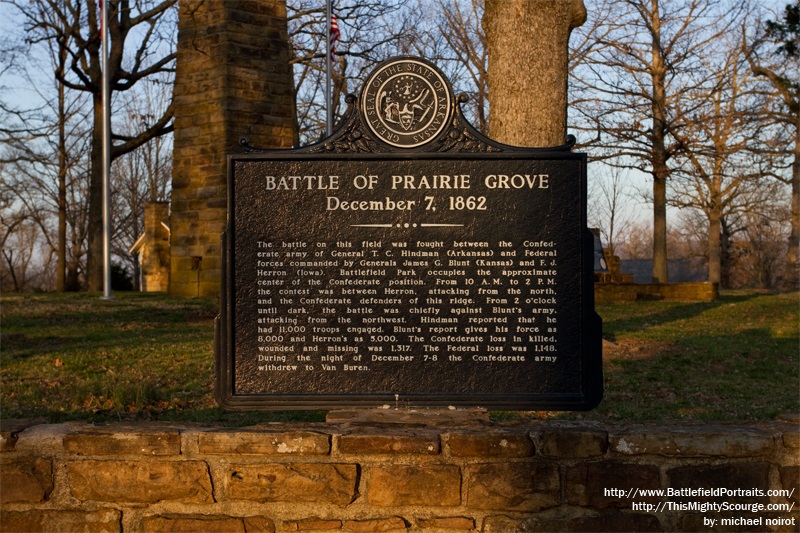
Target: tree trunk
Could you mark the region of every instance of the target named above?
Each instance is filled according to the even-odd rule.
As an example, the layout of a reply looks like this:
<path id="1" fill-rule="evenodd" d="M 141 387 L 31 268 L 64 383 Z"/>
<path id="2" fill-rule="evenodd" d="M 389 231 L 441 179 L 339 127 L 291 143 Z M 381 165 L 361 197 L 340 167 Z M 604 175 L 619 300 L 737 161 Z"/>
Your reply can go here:
<path id="1" fill-rule="evenodd" d="M 652 116 L 653 200 L 654 204 L 653 225 L 653 264 L 652 281 L 658 283 L 668 283 L 667 250 L 667 219 L 666 215 L 667 199 L 667 180 L 670 174 L 667 164 L 668 156 L 666 145 L 666 68 L 661 47 L 659 4 L 658 0 L 651 0 L 652 16 L 652 81 L 653 87 Z"/>
<path id="2" fill-rule="evenodd" d="M 291 96 L 292 94 L 291 103 L 291 114 L 292 118 L 291 122 L 292 130 L 292 146 L 296 148 L 300 146 L 300 124 L 297 105 L 298 89 L 293 74 L 290 78 L 291 88 Z"/>
<path id="3" fill-rule="evenodd" d="M 8 266 L 8 270 L 12 279 L 14 289 L 14 292 L 19 292 L 19 285 L 16 274 L 14 266 L 12 261 L 13 255 L 13 250 L 7 252 L 6 250 L 2 250 L 2 253 L 5 259 Z"/>
<path id="4" fill-rule="evenodd" d="M 800 286 L 800 278 L 798 254 L 800 253 L 800 113 L 796 118 L 796 125 L 794 149 L 794 160 L 792 166 L 791 191 L 791 230 L 789 238 L 783 284 L 784 288 L 790 290 L 797 290 Z"/>
<path id="5" fill-rule="evenodd" d="M 89 197 L 88 243 L 86 287 L 90 291 L 102 291 L 104 283 L 103 202 L 103 155 L 102 151 L 103 137 L 103 106 L 101 94 L 93 94 L 93 126 L 91 140 L 91 159 Z"/>
<path id="6" fill-rule="evenodd" d="M 667 204 L 666 183 L 666 177 L 659 177 L 656 172 L 653 175 L 653 198 L 654 202 L 653 211 L 653 262 L 652 281 L 655 283 L 664 283 L 668 282 L 667 254 L 667 225 L 666 208 Z"/>
<path id="7" fill-rule="evenodd" d="M 65 280 L 65 290 L 68 292 L 76 292 L 81 289 L 80 274 L 80 259 L 82 239 L 76 234 L 76 229 L 73 227 L 71 240 L 70 241 L 71 257 L 67 264 Z"/>
<path id="8" fill-rule="evenodd" d="M 58 182 L 58 198 L 57 202 L 58 212 L 58 227 L 56 287 L 56 292 L 64 292 L 66 288 L 66 264 L 67 212 L 66 184 L 67 164 L 65 124 L 66 120 L 65 107 L 65 88 L 63 83 L 57 81 L 58 85 Z M 62 55 L 62 62 L 66 58 Z"/>
<path id="9" fill-rule="evenodd" d="M 707 247 L 708 279 L 710 283 L 721 283 L 721 253 L 722 249 L 721 236 L 721 210 L 719 202 L 712 200 L 712 205 L 709 209 L 708 215 L 709 223 L 709 230 Z"/>
<path id="10" fill-rule="evenodd" d="M 723 216 L 720 220 L 720 288 L 730 288 L 732 284 L 731 281 L 732 259 L 731 254 L 731 234 L 730 229 Z"/>
<path id="11" fill-rule="evenodd" d="M 487 74 L 490 104 L 489 136 L 501 142 L 519 146 L 540 147 L 557 146 L 565 143 L 568 69 L 568 41 L 571 30 L 586 21 L 586 11 L 582 0 L 486 0 L 482 26 L 487 37 L 488 61 Z"/>

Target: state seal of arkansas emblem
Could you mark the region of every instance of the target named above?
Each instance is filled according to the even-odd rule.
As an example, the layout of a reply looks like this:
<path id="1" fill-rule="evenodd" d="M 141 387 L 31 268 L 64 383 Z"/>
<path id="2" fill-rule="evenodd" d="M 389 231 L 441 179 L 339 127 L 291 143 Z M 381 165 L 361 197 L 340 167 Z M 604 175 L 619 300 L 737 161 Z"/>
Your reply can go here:
<path id="1" fill-rule="evenodd" d="M 402 148 L 415 148 L 433 140 L 447 125 L 452 115 L 452 106 L 453 100 L 449 84 L 443 74 L 429 62 L 415 58 L 394 58 L 380 65 L 371 74 L 363 87 L 361 100 L 361 111 L 370 131 L 384 142 L 392 146 Z"/>

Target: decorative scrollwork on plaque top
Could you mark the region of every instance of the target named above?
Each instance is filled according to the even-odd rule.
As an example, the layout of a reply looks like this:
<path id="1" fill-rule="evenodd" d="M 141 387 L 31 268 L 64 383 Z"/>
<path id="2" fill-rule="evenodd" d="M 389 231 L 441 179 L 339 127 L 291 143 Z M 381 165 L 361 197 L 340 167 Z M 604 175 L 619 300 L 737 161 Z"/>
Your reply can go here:
<path id="1" fill-rule="evenodd" d="M 497 142 L 480 133 L 465 117 L 461 106 L 469 100 L 466 94 L 453 95 L 451 83 L 435 65 L 419 58 L 396 57 L 378 65 L 367 78 L 360 96 L 347 95 L 348 110 L 339 127 L 331 136 L 316 143 L 290 150 L 297 153 L 317 154 L 410 153 L 473 153 L 568 152 L 575 146 L 575 136 L 568 135 L 564 145 L 544 148 L 517 147 Z M 246 153 L 265 153 L 273 150 L 252 146 L 246 137 L 241 137 L 240 144 Z"/>

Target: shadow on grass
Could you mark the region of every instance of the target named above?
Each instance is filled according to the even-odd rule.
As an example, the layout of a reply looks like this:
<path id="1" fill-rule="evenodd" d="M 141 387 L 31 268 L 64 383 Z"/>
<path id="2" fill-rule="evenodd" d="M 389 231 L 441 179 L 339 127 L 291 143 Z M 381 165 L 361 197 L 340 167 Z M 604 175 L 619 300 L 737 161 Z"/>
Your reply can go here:
<path id="1" fill-rule="evenodd" d="M 755 328 L 733 334 L 723 331 L 713 334 L 688 336 L 676 344 L 664 346 L 650 353 L 638 351 L 628 352 L 622 351 L 604 357 L 605 393 L 603 401 L 595 411 L 577 417 L 605 420 L 691 419 L 700 420 L 732 420 L 773 419 L 781 413 L 800 412 L 800 360 L 797 356 L 798 342 L 792 338 L 776 338 L 769 329 Z"/>
<path id="2" fill-rule="evenodd" d="M 323 411 L 227 412 L 216 406 L 213 397 L 213 303 L 171 299 L 163 295 L 124 297 L 115 302 L 99 302 L 91 294 L 74 297 L 19 298 L 3 296 L 2 396 L 4 416 L 47 417 L 49 421 L 84 420 L 98 422 L 154 420 L 190 424 L 246 426 L 276 422 L 324 422 Z M 598 307 L 605 320 L 604 330 L 618 343 L 605 356 L 606 398 L 593 412 L 552 416 L 601 420 L 714 419 L 724 420 L 769 419 L 782 412 L 799 412 L 798 383 L 797 296 L 760 298 L 764 293 L 724 294 L 718 301 L 697 303 L 645 302 Z"/>
<path id="3" fill-rule="evenodd" d="M 624 304 L 626 310 L 624 316 L 617 317 L 615 312 L 619 307 L 614 304 L 610 304 L 597 307 L 597 311 L 603 318 L 603 338 L 615 342 L 618 335 L 641 330 L 645 328 L 662 326 L 672 322 L 694 318 L 712 309 L 726 305 L 739 304 L 762 295 L 753 293 L 721 295 L 717 300 L 709 302 L 699 302 L 685 303 L 679 302 L 647 301 L 635 302 Z"/>
<path id="4" fill-rule="evenodd" d="M 111 301 L 105 301 L 92 294 L 73 293 L 69 294 L 17 295 L 3 297 L 3 330 L 0 334 L 0 356 L 3 361 L 23 360 L 36 355 L 44 355 L 52 352 L 76 354 L 101 350 L 134 350 L 152 339 L 163 345 L 191 340 L 207 341 L 213 347 L 213 320 L 217 313 L 216 304 L 209 300 L 180 300 L 157 294 L 126 293 Z"/>

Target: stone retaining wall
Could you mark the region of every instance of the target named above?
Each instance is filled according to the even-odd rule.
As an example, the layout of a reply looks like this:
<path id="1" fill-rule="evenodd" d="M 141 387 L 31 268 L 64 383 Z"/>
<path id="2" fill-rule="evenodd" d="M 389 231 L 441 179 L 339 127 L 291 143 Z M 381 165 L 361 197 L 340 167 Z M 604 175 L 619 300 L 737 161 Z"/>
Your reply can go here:
<path id="1" fill-rule="evenodd" d="M 436 531 L 440 532 L 585 531 L 797 531 L 800 484 L 800 430 L 797 419 L 750 425 L 692 424 L 605 425 L 576 422 L 491 423 L 484 420 L 455 420 L 440 426 L 349 421 L 313 424 L 269 424 L 248 428 L 211 428 L 164 424 L 95 426 L 79 423 L 24 427 L 5 422 L 0 441 L 0 531 L 20 531 L 321 532 Z M 791 497 L 746 495 L 720 498 L 688 497 L 626 497 L 629 490 L 702 488 L 795 490 Z M 793 512 L 722 512 L 668 509 L 666 502 L 794 503 Z M 738 516 L 762 518 L 762 526 L 719 527 L 719 519 Z M 766 526 L 767 518 L 784 520 L 783 526 Z M 612 495 L 607 489 L 622 489 L 626 496 Z M 649 513 L 643 504 L 662 505 Z M 707 525 L 710 518 L 718 521 L 712 530 Z"/>

